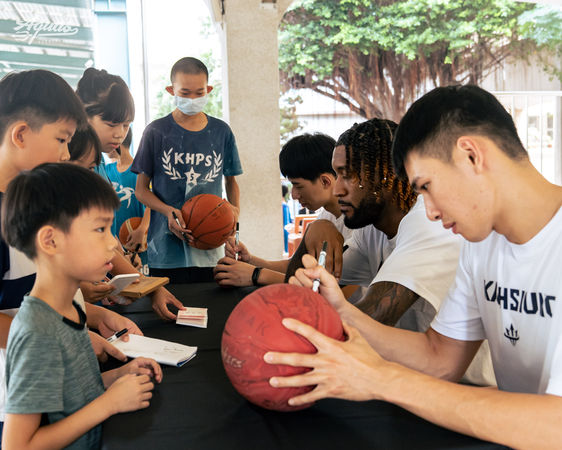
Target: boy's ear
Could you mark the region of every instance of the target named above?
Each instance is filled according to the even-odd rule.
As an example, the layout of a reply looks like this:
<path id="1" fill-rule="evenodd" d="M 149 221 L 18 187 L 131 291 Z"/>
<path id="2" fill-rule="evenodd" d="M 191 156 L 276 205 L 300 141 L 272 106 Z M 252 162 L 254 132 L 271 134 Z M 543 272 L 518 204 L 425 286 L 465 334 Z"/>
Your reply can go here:
<path id="1" fill-rule="evenodd" d="M 480 173 L 483 171 L 485 164 L 485 159 L 486 151 L 485 153 L 484 143 L 480 140 L 472 136 L 460 136 L 457 140 L 456 145 L 456 149 L 461 162 L 468 164 L 476 173 Z"/>
<path id="2" fill-rule="evenodd" d="M 60 237 L 60 231 L 56 229 L 50 225 L 45 225 L 39 229 L 37 233 L 36 240 L 37 253 L 41 252 L 50 255 L 56 254 L 57 250 L 57 242 Z"/>
<path id="3" fill-rule="evenodd" d="M 332 188 L 334 179 L 329 174 L 325 173 L 324 173 L 319 176 L 319 180 L 321 184 L 321 186 L 325 189 L 330 189 Z"/>
<path id="4" fill-rule="evenodd" d="M 10 136 L 12 144 L 16 146 L 19 150 L 20 149 L 24 148 L 27 133 L 31 131 L 31 128 L 27 122 L 23 121 L 19 121 L 15 123 L 10 127 Z"/>
<path id="5" fill-rule="evenodd" d="M 207 94 L 208 94 L 213 90 L 213 86 L 211 85 L 207 85 Z"/>
<path id="6" fill-rule="evenodd" d="M 175 95 L 173 90 L 173 86 L 169 85 L 171 86 L 166 86 L 165 90 L 171 95 L 173 96 Z"/>

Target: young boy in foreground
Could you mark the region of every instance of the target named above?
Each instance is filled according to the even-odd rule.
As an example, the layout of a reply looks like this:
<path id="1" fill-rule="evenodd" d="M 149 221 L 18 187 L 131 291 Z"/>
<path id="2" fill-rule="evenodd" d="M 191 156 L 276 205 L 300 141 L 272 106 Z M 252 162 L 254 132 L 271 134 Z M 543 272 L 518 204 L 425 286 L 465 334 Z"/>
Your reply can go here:
<path id="1" fill-rule="evenodd" d="M 288 401 L 294 406 L 327 397 L 361 400 L 380 399 L 394 403 L 438 425 L 483 439 L 518 448 L 559 448 L 562 441 L 562 327 L 560 262 L 562 258 L 562 188 L 547 181 L 532 164 L 517 134 L 513 120 L 493 95 L 475 86 L 452 86 L 435 89 L 413 104 L 400 123 L 393 144 L 393 162 L 397 174 L 407 177 L 414 189 L 423 195 L 427 216 L 465 238 L 454 284 L 428 331 L 424 333 L 414 333 L 385 326 L 371 319 L 345 300 L 335 280 L 309 256 L 302 258 L 306 269 L 298 271 L 294 282 L 310 287 L 314 278 L 321 278 L 320 293 L 334 306 L 346 324 L 348 341 L 334 341 L 300 322 L 284 319 L 285 326 L 309 339 L 319 351 L 312 355 L 267 353 L 264 359 L 271 363 L 308 367 L 312 370 L 302 375 L 286 378 L 271 378 L 270 383 L 277 387 L 315 385 L 314 390 Z M 479 388 L 449 382 L 458 380 L 486 337 L 489 342 L 498 389 Z"/>
<path id="2" fill-rule="evenodd" d="M 45 447 L 99 448 L 101 436 L 100 423 L 114 414 L 148 407 L 154 380 L 160 382 L 162 378 L 161 368 L 155 361 L 147 358 L 138 358 L 119 368 L 100 374 L 85 323 L 85 314 L 73 299 L 81 280 L 94 281 L 101 279 L 112 267 L 111 261 L 116 243 L 111 231 L 114 209 L 119 206 L 119 201 L 110 185 L 96 174 L 83 168 L 68 164 L 44 164 L 19 175 L 8 186 L 2 207 L 2 231 L 6 242 L 33 260 L 37 268 L 36 281 L 30 293 L 24 300 L 10 328 L 6 364 L 7 404 L 2 446 L 6 449 Z M 46 416 L 46 424 L 42 426 L 42 415 Z"/>

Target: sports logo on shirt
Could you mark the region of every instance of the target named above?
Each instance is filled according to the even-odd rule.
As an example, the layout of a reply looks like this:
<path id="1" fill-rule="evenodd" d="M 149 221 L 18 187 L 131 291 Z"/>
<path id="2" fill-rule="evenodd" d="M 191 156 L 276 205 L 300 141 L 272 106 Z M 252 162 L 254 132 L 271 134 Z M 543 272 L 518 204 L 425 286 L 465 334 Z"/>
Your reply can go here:
<path id="1" fill-rule="evenodd" d="M 185 179 L 188 185 L 195 186 L 199 184 L 212 182 L 221 175 L 223 163 L 222 155 L 218 154 L 214 151 L 212 156 L 201 153 L 191 153 L 185 152 L 177 153 L 173 153 L 173 147 L 163 154 L 162 159 L 162 165 L 164 172 L 172 180 L 178 180 Z M 191 164 L 191 169 L 183 174 L 176 169 L 177 163 L 182 165 Z M 205 170 L 198 172 L 194 169 L 202 164 Z"/>
<path id="2" fill-rule="evenodd" d="M 125 207 L 129 208 L 130 206 L 132 196 L 133 197 L 134 193 L 134 189 L 132 188 L 121 185 L 119 183 L 113 182 L 112 183 L 115 191 L 119 198 L 121 203 L 125 202 L 126 201 L 127 202 L 127 206 Z"/>
<path id="3" fill-rule="evenodd" d="M 506 337 L 510 342 L 514 347 L 519 339 L 518 329 L 517 331 L 513 326 L 511 323 L 510 327 L 505 329 L 504 337 Z"/>

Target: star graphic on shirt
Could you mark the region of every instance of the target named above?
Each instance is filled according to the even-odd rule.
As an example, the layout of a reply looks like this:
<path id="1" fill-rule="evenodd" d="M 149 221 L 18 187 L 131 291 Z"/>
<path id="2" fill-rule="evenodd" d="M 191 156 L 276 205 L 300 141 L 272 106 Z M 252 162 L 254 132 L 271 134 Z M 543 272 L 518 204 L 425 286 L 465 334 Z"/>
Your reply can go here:
<path id="1" fill-rule="evenodd" d="M 187 183 L 190 184 L 197 185 L 197 180 L 200 176 L 201 174 L 194 171 L 192 166 L 192 168 L 187 172 L 185 172 Z"/>

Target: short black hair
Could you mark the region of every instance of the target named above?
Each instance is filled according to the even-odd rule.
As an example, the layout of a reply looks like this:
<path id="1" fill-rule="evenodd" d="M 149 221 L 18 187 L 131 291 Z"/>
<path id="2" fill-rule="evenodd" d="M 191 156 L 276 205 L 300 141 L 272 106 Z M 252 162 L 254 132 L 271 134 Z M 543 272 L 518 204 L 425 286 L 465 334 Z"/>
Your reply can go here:
<path id="1" fill-rule="evenodd" d="M 498 100 L 490 93 L 475 85 L 455 85 L 434 89 L 412 104 L 400 122 L 393 144 L 393 164 L 398 175 L 403 178 L 407 177 L 404 164 L 409 153 L 414 150 L 421 155 L 431 156 L 446 162 L 450 161 L 455 142 L 462 135 L 468 133 L 484 136 L 494 141 L 496 145 L 512 159 L 527 159 L 528 155 L 519 138 L 512 118 Z"/>
<path id="2" fill-rule="evenodd" d="M 394 134 L 397 128 L 397 124 L 390 120 L 374 118 L 367 121 L 354 125 L 339 137 L 336 146 L 344 146 L 346 151 L 346 172 L 358 178 L 359 183 L 372 192 L 384 189 L 392 194 L 393 198 L 400 210 L 407 213 L 416 201 L 417 195 L 406 180 L 402 180 L 397 177 L 392 167 L 392 158 L 391 151 Z"/>
<path id="3" fill-rule="evenodd" d="M 332 156 L 335 145 L 335 140 L 330 136 L 320 133 L 311 134 L 307 133 L 292 138 L 283 146 L 279 155 L 280 172 L 287 178 L 301 178 L 312 181 L 316 180 L 322 173 L 329 173 L 336 176 L 331 164 Z"/>
<path id="4" fill-rule="evenodd" d="M 74 135 L 68 145 L 68 148 L 70 156 L 70 161 L 75 161 L 79 160 L 85 156 L 93 149 L 95 155 L 94 160 L 95 165 L 97 166 L 101 163 L 102 153 L 102 146 L 97 134 L 91 125 L 89 124 L 82 130 L 78 130 Z"/>
<path id="5" fill-rule="evenodd" d="M 37 255 L 35 244 L 36 235 L 40 228 L 46 225 L 51 225 L 67 233 L 74 219 L 84 211 L 96 207 L 106 210 L 115 210 L 121 205 L 113 188 L 97 173 L 72 164 L 64 163 L 45 163 L 29 171 L 23 171 L 10 182 L 3 198 L 1 216 L 2 235 L 9 245 L 21 251 L 31 259 Z"/>
<path id="6" fill-rule="evenodd" d="M 61 76 L 46 70 L 38 69 L 19 72 L 9 73 L 0 80 L 0 143 L 2 143 L 9 126 L 15 122 L 21 120 L 25 121 L 35 131 L 40 130 L 44 124 L 54 123 L 60 120 L 75 120 L 78 129 L 82 128 L 88 122 L 82 104 L 68 83 Z"/>
<path id="7" fill-rule="evenodd" d="M 175 76 L 178 72 L 197 75 L 197 74 L 204 73 L 208 81 L 208 70 L 204 63 L 198 59 L 193 57 L 185 57 L 178 60 L 172 67 L 170 74 L 170 80 L 173 84 Z"/>
<path id="8" fill-rule="evenodd" d="M 134 100 L 126 83 L 120 76 L 116 75 L 110 74 L 105 70 L 100 70 L 93 68 L 87 68 L 78 83 L 76 92 L 84 105 L 88 117 L 101 116 L 102 120 L 114 123 L 130 122 L 134 120 L 135 114 Z"/>

